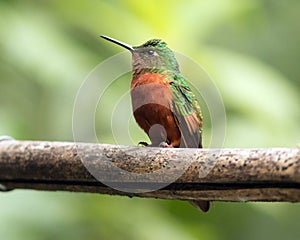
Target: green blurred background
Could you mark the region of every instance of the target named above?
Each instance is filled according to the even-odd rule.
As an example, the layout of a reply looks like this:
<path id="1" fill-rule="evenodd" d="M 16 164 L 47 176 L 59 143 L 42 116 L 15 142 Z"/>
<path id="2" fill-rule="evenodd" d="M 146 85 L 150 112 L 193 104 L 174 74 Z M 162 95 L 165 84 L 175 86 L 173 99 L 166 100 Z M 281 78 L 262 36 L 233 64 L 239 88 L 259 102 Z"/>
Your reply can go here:
<path id="1" fill-rule="evenodd" d="M 72 110 L 77 91 L 87 75 L 98 63 L 124 50 L 98 38 L 101 33 L 137 46 L 151 38 L 163 38 L 171 48 L 190 57 L 200 64 L 211 75 L 223 98 L 227 115 L 227 132 L 224 147 L 295 147 L 300 141 L 300 113 L 299 109 L 300 65 L 300 0 L 256 0 L 242 1 L 232 0 L 142 1 L 124 0 L 98 1 L 94 0 L 86 1 L 54 0 L 44 1 L 30 0 L 26 1 L 0 0 L 0 135 L 10 135 L 18 139 L 72 141 Z M 208 214 L 202 214 L 185 202 L 103 196 L 99 195 L 57 192 L 17 191 L 0 194 L 0 239 L 117 239 L 206 239 L 210 240 L 225 239 L 300 239 L 300 204 L 283 203 L 215 203 Z M 102 138 L 108 143 L 114 143 L 111 133 L 109 121 L 102 121 L 98 128 Z M 110 89 L 111 98 L 117 98 L 120 89 L 118 83 Z M 130 81 L 129 77 L 121 87 L 128 89 Z M 139 131 L 132 120 L 132 132 Z M 111 106 L 107 104 L 103 112 L 110 111 Z"/>

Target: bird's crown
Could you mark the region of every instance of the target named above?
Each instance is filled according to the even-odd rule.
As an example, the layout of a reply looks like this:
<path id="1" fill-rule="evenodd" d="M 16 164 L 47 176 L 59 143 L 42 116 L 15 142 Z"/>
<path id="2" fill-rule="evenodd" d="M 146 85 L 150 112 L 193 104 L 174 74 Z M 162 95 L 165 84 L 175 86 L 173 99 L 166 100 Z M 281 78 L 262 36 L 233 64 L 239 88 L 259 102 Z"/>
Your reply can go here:
<path id="1" fill-rule="evenodd" d="M 153 39 L 149 40 L 141 46 L 144 47 L 156 47 L 163 48 L 167 46 L 167 44 L 163 41 L 159 39 Z"/>

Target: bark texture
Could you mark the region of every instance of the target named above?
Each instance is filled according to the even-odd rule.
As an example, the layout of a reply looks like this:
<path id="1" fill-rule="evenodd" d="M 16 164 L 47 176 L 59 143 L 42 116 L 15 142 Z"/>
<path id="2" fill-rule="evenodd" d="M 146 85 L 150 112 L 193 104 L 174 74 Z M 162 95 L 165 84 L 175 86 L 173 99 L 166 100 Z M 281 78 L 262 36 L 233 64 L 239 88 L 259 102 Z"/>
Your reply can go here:
<path id="1" fill-rule="evenodd" d="M 74 143 L 62 142 L 19 141 L 9 140 L 0 142 L 0 190 L 5 191 L 15 189 L 58 190 L 81 192 L 89 192 L 106 194 L 182 200 L 238 201 L 277 201 L 300 202 L 300 149 L 294 148 L 246 149 L 171 149 L 143 147 L 136 147 L 102 144 Z"/>

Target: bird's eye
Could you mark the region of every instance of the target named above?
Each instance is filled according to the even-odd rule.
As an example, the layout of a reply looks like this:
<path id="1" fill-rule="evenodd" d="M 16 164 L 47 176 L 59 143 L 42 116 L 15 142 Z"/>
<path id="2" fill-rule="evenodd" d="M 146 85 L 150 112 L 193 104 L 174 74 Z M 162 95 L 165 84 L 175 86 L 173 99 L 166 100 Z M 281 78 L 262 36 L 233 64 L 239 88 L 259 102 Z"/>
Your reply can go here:
<path id="1" fill-rule="evenodd" d="M 154 55 L 155 51 L 153 50 L 149 50 L 147 51 L 148 55 L 152 55 L 150 56 Z"/>

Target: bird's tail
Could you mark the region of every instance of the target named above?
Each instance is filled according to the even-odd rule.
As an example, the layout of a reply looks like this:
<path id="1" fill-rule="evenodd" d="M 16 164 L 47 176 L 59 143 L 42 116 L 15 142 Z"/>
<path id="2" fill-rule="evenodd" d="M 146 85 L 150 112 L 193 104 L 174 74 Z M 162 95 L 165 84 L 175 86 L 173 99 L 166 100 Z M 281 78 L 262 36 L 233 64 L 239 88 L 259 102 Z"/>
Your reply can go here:
<path id="1" fill-rule="evenodd" d="M 209 201 L 201 200 L 189 200 L 189 204 L 190 203 L 196 208 L 199 210 L 204 211 L 202 212 L 206 212 L 208 211 L 210 206 L 210 202 Z"/>

